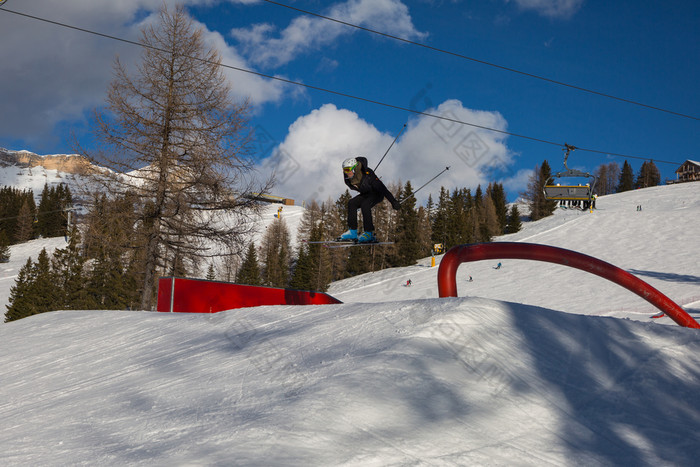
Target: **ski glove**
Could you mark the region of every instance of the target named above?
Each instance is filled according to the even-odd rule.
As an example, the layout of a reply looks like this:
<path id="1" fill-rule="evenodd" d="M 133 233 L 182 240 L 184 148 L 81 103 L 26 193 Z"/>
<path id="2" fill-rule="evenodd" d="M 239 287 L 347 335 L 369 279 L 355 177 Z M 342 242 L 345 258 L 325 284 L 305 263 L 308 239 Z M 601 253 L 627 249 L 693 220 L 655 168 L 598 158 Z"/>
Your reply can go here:
<path id="1" fill-rule="evenodd" d="M 392 205 L 393 209 L 398 211 L 400 209 L 401 205 L 397 200 L 394 200 L 392 203 Z"/>

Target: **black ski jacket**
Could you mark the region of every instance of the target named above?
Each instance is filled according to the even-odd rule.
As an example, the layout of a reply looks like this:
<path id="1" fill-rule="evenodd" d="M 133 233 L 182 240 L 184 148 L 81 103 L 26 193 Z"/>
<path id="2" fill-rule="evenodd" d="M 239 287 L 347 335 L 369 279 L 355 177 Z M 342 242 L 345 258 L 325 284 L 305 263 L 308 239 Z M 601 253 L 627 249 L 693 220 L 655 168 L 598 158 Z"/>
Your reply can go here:
<path id="1" fill-rule="evenodd" d="M 359 169 L 362 175 L 358 185 L 353 185 L 351 181 L 352 179 L 345 178 L 344 180 L 346 185 L 351 189 L 360 192 L 360 194 L 365 195 L 372 193 L 380 194 L 384 198 L 385 198 L 393 205 L 397 202 L 392 193 L 388 190 L 384 184 L 376 175 L 373 170 L 369 169 L 367 159 L 364 157 L 358 157 L 356 158 L 359 163 Z"/>

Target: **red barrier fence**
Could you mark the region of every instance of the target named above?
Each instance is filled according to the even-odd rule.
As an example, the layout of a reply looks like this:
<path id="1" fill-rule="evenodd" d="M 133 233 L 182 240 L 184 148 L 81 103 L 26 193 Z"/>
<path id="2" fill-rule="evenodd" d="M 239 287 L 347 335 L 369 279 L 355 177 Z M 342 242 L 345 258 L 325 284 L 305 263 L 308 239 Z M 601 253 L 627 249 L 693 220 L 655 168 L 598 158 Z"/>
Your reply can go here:
<path id="1" fill-rule="evenodd" d="M 646 300 L 665 313 L 678 324 L 685 327 L 700 329 L 700 324 L 672 300 L 647 283 L 618 267 L 593 257 L 565 249 L 546 245 L 512 242 L 494 242 L 490 243 L 463 245 L 455 246 L 446 253 L 440 264 L 438 272 L 438 288 L 440 297 L 457 297 L 457 284 L 456 275 L 458 267 L 461 263 L 483 260 L 504 259 L 519 259 L 549 262 L 580 269 L 607 279 L 635 293 Z"/>
<path id="2" fill-rule="evenodd" d="M 159 279 L 157 311 L 164 312 L 213 313 L 230 309 L 268 305 L 303 305 L 332 304 L 343 303 L 329 295 L 321 292 L 243 285 L 225 282 L 169 277 Z"/>

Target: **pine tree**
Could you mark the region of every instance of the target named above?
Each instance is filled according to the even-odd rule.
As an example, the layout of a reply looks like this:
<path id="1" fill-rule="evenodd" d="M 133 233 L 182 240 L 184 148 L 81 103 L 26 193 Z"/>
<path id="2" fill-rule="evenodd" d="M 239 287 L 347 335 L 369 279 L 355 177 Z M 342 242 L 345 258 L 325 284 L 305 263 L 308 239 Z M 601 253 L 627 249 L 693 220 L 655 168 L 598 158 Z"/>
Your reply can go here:
<path id="1" fill-rule="evenodd" d="M 20 211 L 25 202 L 29 203 L 30 211 L 34 202 L 32 190 L 22 190 L 12 187 L 5 186 L 0 191 L 0 231 L 5 231 L 9 238 L 10 244 L 21 243 L 16 239 L 20 217 Z"/>
<path id="2" fill-rule="evenodd" d="M 299 252 L 289 286 L 296 289 L 301 289 L 323 291 L 327 290 L 328 285 L 330 282 L 330 275 L 328 269 L 328 249 L 322 248 L 321 244 L 309 243 L 302 243 L 299 248 Z M 307 234 L 310 241 L 315 242 L 322 240 L 324 230 L 322 218 L 320 218 Z M 310 212 L 308 218 L 313 221 L 321 211 L 319 207 L 315 203 L 304 213 Z M 300 235 L 302 230 L 300 227 Z"/>
<path id="3" fill-rule="evenodd" d="M 543 218 L 552 215 L 556 207 L 556 201 L 546 200 L 544 193 L 544 187 L 552 182 L 551 169 L 547 160 L 544 160 L 541 167 L 536 167 L 529 180 L 527 193 L 523 193 L 523 197 L 529 202 L 530 208 L 530 216 L 531 220 L 535 221 Z"/>
<path id="4" fill-rule="evenodd" d="M 447 234 L 449 219 L 449 202 L 450 200 L 448 191 L 443 187 L 441 187 L 437 205 L 432 215 L 432 219 L 431 223 L 432 229 L 431 239 L 434 244 L 442 244 L 447 246 Z"/>
<path id="5" fill-rule="evenodd" d="M 455 188 L 451 193 L 449 202 L 447 204 L 447 220 L 445 228 L 445 241 L 444 243 L 447 248 L 464 242 L 467 236 L 468 228 L 467 216 L 469 212 L 469 204 L 465 195 L 465 190 Z M 467 195 L 471 198 L 471 194 Z"/>
<path id="6" fill-rule="evenodd" d="M 328 239 L 334 239 L 347 228 L 347 201 L 351 198 L 347 190 L 335 201 L 329 199 L 327 203 L 326 215 L 324 216 L 323 231 L 323 238 Z M 348 277 L 347 264 L 349 257 L 348 253 L 342 249 L 330 249 L 327 254 L 330 279 L 332 281 L 339 280 Z"/>
<path id="7" fill-rule="evenodd" d="M 45 185 L 40 198 L 40 202 L 37 211 L 37 216 L 36 233 L 44 237 L 50 237 L 65 236 L 67 232 L 67 215 L 66 211 L 72 204 L 72 196 L 69 188 L 65 184 L 61 183 L 56 187 Z"/>
<path id="8" fill-rule="evenodd" d="M 625 160 L 620 176 L 616 191 L 619 193 L 627 191 L 634 189 L 634 173 L 632 168 L 629 163 Z"/>
<path id="9" fill-rule="evenodd" d="M 34 282 L 32 286 L 32 295 L 37 313 L 40 313 L 62 309 L 65 304 L 62 299 L 62 292 L 56 286 L 57 280 L 51 268 L 51 261 L 46 249 L 42 249 L 33 268 L 33 274 Z"/>
<path id="10" fill-rule="evenodd" d="M 430 217 L 428 213 L 428 209 L 421 206 L 419 207 L 417 212 L 418 218 L 418 230 L 417 228 L 419 247 L 419 258 L 429 256 L 432 251 L 433 244 L 431 241 L 432 232 L 431 227 Z"/>
<path id="11" fill-rule="evenodd" d="M 121 258 L 104 255 L 93 261 L 91 270 L 89 273 L 86 286 L 88 291 L 88 298 L 95 309 L 121 310 L 134 308 L 138 302 L 138 284 L 135 276 L 122 262 Z"/>
<path id="12" fill-rule="evenodd" d="M 129 240 L 134 234 L 134 198 L 129 192 L 111 199 L 103 193 L 95 197 L 85 218 L 85 235 L 84 250 L 86 258 L 92 259 L 90 267 L 85 273 L 87 278 L 86 287 L 88 291 L 86 299 L 91 302 L 96 309 L 129 309 L 137 307 L 135 298 L 141 293 L 142 279 L 143 249 L 129 249 Z M 137 228 L 144 228 L 140 223 Z"/>
<path id="13" fill-rule="evenodd" d="M 216 279 L 215 268 L 214 270 L 214 265 L 210 263 L 207 271 L 206 278 L 208 280 L 213 281 Z"/>
<path id="14" fill-rule="evenodd" d="M 51 205 L 52 201 L 52 190 L 46 183 L 40 196 L 40 201 L 37 210 L 37 224 L 36 229 L 39 236 L 48 237 L 47 233 L 51 219 L 49 215 L 53 209 Z"/>
<path id="15" fill-rule="evenodd" d="M 288 286 L 295 289 L 310 290 L 312 287 L 312 266 L 307 245 L 302 245 L 299 250 L 298 256 L 294 266 L 292 275 Z"/>
<path id="16" fill-rule="evenodd" d="M 80 243 L 80 235 L 76 228 L 72 230 L 70 237 L 70 241 L 67 247 L 63 249 L 58 249 L 53 253 L 51 261 L 52 272 L 55 279 L 55 286 L 61 296 L 59 300 L 63 309 L 93 309 L 93 301 L 89 300 L 87 288 L 85 286 L 86 278 L 84 274 L 84 269 L 85 259 L 82 255 L 79 247 Z"/>
<path id="17" fill-rule="evenodd" d="M 520 231 L 522 227 L 522 223 L 520 219 L 520 213 L 518 208 L 516 204 L 513 204 L 509 213 L 505 232 L 509 234 L 514 233 Z"/>
<path id="18" fill-rule="evenodd" d="M 310 265 L 311 275 L 311 288 L 314 290 L 323 291 L 327 290 L 330 283 L 333 279 L 333 250 L 325 248 L 318 244 L 309 244 L 307 251 Z M 333 204 L 330 199 L 319 206 L 315 201 L 310 206 L 310 224 L 311 229 L 308 233 L 309 237 L 312 241 L 320 241 L 326 238 L 333 238 L 330 234 L 331 231 L 340 231 L 334 225 L 338 218 L 333 213 Z"/>
<path id="19" fill-rule="evenodd" d="M 553 183 L 553 181 L 551 169 L 547 160 L 544 160 L 540 169 L 541 175 L 540 174 L 541 186 L 539 191 L 541 206 L 541 211 L 544 217 L 552 215 L 556 209 L 557 203 L 556 201 L 548 200 L 545 198 L 544 191 L 544 187 L 549 184 Z"/>
<path id="20" fill-rule="evenodd" d="M 370 247 L 361 247 L 357 248 L 348 248 L 346 267 L 346 274 L 342 277 L 351 277 L 373 271 L 373 266 L 372 255 L 374 248 Z"/>
<path id="21" fill-rule="evenodd" d="M 425 209 L 428 222 L 432 225 L 433 222 L 436 209 L 436 206 L 432 198 L 432 194 L 429 194 L 426 204 Z"/>
<path id="22" fill-rule="evenodd" d="M 494 183 L 489 185 L 487 192 L 493 202 L 498 222 L 498 232 L 494 235 L 499 235 L 505 232 L 505 228 L 507 220 L 508 209 L 507 208 L 507 197 L 503 185 L 498 183 Z"/>
<path id="23" fill-rule="evenodd" d="M 480 227 L 481 237 L 480 241 L 485 242 L 490 242 L 494 236 L 500 235 L 502 232 L 495 206 L 490 196 L 488 194 L 484 197 L 480 212 Z"/>
<path id="24" fill-rule="evenodd" d="M 239 270 L 235 280 L 236 283 L 257 286 L 262 284 L 260 269 L 257 258 L 256 248 L 254 244 L 250 243 L 244 260 Z"/>
<path id="25" fill-rule="evenodd" d="M 56 279 L 51 269 L 49 254 L 43 248 L 38 257 L 37 262 L 33 263 L 30 257 L 20 271 L 14 285 L 11 289 L 10 301 L 7 307 L 5 322 L 12 321 L 40 313 L 61 309 L 64 304 L 62 300 L 61 293 L 56 286 Z"/>
<path id="26" fill-rule="evenodd" d="M 17 320 L 31 315 L 36 314 L 36 308 L 33 301 L 32 288 L 34 282 L 33 271 L 33 263 L 31 258 L 28 258 L 26 263 L 20 270 L 14 284 L 10 290 L 9 302 L 6 306 L 5 318 L 5 322 Z"/>
<path id="27" fill-rule="evenodd" d="M 398 212 L 398 217 L 395 234 L 395 249 L 389 260 L 390 265 L 395 266 L 408 266 L 414 264 L 421 254 L 421 244 L 418 231 L 419 227 L 419 221 L 418 214 L 415 207 L 416 201 L 410 181 L 407 181 L 401 193 L 401 198 L 403 201 L 401 208 Z"/>
<path id="28" fill-rule="evenodd" d="M 9 261 L 10 257 L 10 241 L 8 236 L 5 230 L 0 230 L 0 263 L 4 263 Z"/>

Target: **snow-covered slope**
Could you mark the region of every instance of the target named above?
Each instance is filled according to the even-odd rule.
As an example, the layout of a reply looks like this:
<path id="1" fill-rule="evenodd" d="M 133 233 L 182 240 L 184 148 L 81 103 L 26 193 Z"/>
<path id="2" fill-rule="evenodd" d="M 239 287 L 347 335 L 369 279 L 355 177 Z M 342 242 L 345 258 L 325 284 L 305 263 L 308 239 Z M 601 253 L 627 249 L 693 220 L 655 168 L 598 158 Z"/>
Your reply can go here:
<path id="1" fill-rule="evenodd" d="M 55 249 L 65 248 L 67 243 L 63 236 L 55 238 L 45 238 L 34 240 L 25 243 L 10 246 L 10 258 L 8 263 L 0 263 L 0 313 L 2 317 L 0 321 L 4 321 L 4 315 L 6 310 L 6 306 L 9 302 L 10 292 L 21 269 L 30 257 L 35 262 L 42 249 L 46 249 L 47 253 L 52 254 Z M 4 325 L 0 323 L 0 326 Z"/>
<path id="2" fill-rule="evenodd" d="M 693 305 L 700 309 L 700 259 L 697 251 L 700 246 L 700 183 L 670 185 L 599 197 L 595 213 L 567 210 L 556 210 L 555 215 L 533 223 L 525 223 L 522 232 L 500 237 L 495 240 L 535 243 L 565 248 L 596 257 L 628 271 L 646 281 L 681 305 Z M 458 290 L 460 296 L 468 295 L 542 306 L 571 313 L 604 316 L 614 316 L 645 320 L 657 310 L 643 299 L 606 280 L 579 270 L 553 264 L 521 260 L 503 260 L 501 269 L 494 270 L 495 262 L 464 263 L 458 270 Z M 328 292 L 345 302 L 364 301 L 367 295 L 380 295 L 385 301 L 437 297 L 437 268 L 430 268 L 429 258 L 415 266 L 365 275 L 332 284 Z M 403 286 L 409 278 L 412 282 L 411 288 Z M 675 323 L 665 318 L 663 322 Z M 467 282 L 470 275 L 474 282 Z"/>
<path id="3" fill-rule="evenodd" d="M 490 262 L 469 263 L 460 267 L 459 298 L 437 299 L 435 271 L 427 257 L 420 265 L 371 273 L 333 284 L 330 292 L 346 303 L 339 305 L 239 309 L 208 316 L 116 311 L 65 311 L 42 314 L 0 326 L 0 464 L 5 465 L 531 465 L 696 465 L 700 452 L 695 433 L 700 432 L 700 332 L 675 325 L 668 318 L 648 319 L 656 310 L 625 289 L 594 276 L 547 263 L 504 260 L 500 271 Z M 544 243 L 587 253 L 631 271 L 681 303 L 696 319 L 700 317 L 700 269 L 697 255 L 700 208 L 700 183 L 648 189 L 600 198 L 594 214 L 564 211 L 499 240 Z"/>

